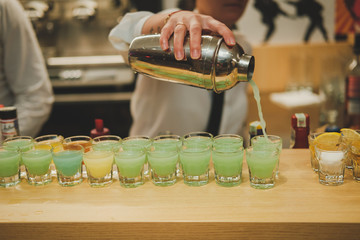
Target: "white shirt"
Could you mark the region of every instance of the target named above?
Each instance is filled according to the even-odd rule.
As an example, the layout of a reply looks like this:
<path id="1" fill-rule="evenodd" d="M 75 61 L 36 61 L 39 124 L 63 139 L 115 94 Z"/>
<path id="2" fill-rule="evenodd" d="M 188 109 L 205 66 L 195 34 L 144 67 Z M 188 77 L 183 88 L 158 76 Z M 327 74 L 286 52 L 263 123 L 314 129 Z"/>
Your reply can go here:
<path id="1" fill-rule="evenodd" d="M 131 111 L 133 122 L 130 131 L 130 135 L 146 135 L 153 137 L 167 131 L 181 136 L 192 131 L 205 131 L 207 126 L 211 109 L 211 95 L 208 90 L 158 80 L 139 74 L 137 80 L 135 90 L 131 99 Z M 246 93 L 247 83 L 241 81 L 233 88 L 225 92 L 223 111 L 220 126 L 219 133 L 230 133 L 243 135 L 244 125 L 246 120 L 247 110 L 247 98 Z M 125 59 L 128 59 L 127 55 L 128 47 L 131 42 L 135 37 L 140 36 L 144 22 L 153 14 L 149 12 L 127 13 L 118 25 L 110 31 L 109 40 L 123 54 Z M 234 33 L 237 41 L 243 48 L 246 53 L 251 54 L 251 48 L 241 35 Z"/>
<path id="2" fill-rule="evenodd" d="M 0 104 L 17 107 L 18 120 L 19 122 L 20 134 L 35 137 L 50 114 L 54 98 L 51 85 L 41 51 L 31 24 L 19 2 L 15 0 L 0 0 Z"/>

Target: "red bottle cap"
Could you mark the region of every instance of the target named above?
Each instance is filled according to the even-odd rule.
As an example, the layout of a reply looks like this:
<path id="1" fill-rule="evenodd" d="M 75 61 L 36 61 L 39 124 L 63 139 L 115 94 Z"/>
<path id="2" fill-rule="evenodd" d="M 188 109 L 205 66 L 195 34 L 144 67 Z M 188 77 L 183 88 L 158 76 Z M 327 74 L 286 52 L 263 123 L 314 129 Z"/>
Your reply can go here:
<path id="1" fill-rule="evenodd" d="M 103 122 L 103 120 L 101 119 L 95 119 L 95 127 L 98 132 L 102 132 L 104 127 Z"/>
<path id="2" fill-rule="evenodd" d="M 91 130 L 90 135 L 93 138 L 99 136 L 105 135 L 109 135 L 110 133 L 109 129 L 105 127 L 104 128 L 103 120 L 101 119 L 95 119 L 95 128 Z"/>

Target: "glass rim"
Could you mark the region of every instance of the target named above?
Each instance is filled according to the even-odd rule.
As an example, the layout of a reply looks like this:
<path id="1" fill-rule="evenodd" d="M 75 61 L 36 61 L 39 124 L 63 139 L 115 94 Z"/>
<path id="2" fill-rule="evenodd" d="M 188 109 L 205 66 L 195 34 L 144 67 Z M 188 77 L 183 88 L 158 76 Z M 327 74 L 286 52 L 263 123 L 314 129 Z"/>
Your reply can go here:
<path id="1" fill-rule="evenodd" d="M 52 145 L 44 143 L 35 143 L 32 149 L 29 150 L 36 149 L 40 149 L 52 151 L 54 147 Z"/>
<path id="2" fill-rule="evenodd" d="M 50 155 L 52 155 L 52 153 L 51 149 L 44 149 L 38 148 L 34 148 L 29 150 L 25 152 L 22 152 L 21 154 L 22 156 L 26 156 L 33 153 L 34 152 L 46 152 Z M 36 157 L 35 155 L 34 157 Z"/>
<path id="3" fill-rule="evenodd" d="M 23 140 L 21 139 L 30 140 L 32 142 L 34 142 L 34 138 L 33 138 L 30 136 L 13 136 L 15 137 L 11 137 L 4 140 L 3 144 L 10 141 L 17 140 Z"/>
<path id="4" fill-rule="evenodd" d="M 79 141 L 86 139 L 89 141 L 92 141 L 92 138 L 88 136 L 84 135 L 78 135 L 74 136 L 68 137 L 63 140 L 63 142 L 68 143 L 68 142 Z M 75 139 L 77 140 L 72 140 Z"/>
<path id="5" fill-rule="evenodd" d="M 64 148 L 63 144 L 58 146 L 52 147 L 52 152 L 55 156 L 57 153 L 66 152 L 84 152 L 85 148 L 80 144 L 72 144 L 70 148 Z M 80 149 L 75 149 L 72 147 L 80 147 Z M 58 147 L 60 150 L 61 151 L 55 151 Z"/>
<path id="6" fill-rule="evenodd" d="M 196 137 L 208 135 L 208 138 L 209 136 L 212 140 L 214 138 L 213 134 L 210 133 L 205 131 L 193 131 L 195 132 L 190 132 L 184 135 L 183 135 L 182 139 L 185 139 L 187 137 Z"/>
<path id="7" fill-rule="evenodd" d="M 12 151 L 19 151 L 19 147 L 18 146 L 4 145 L 0 145 L 0 152 L 1 150 Z"/>
<path id="8" fill-rule="evenodd" d="M 280 140 L 282 143 L 282 138 L 281 137 L 277 135 L 267 134 L 268 139 L 270 137 Z M 254 136 L 254 137 L 250 139 L 253 140 L 251 139 L 256 139 L 261 137 L 265 137 L 265 135 L 256 135 L 258 136 Z"/>
<path id="9" fill-rule="evenodd" d="M 158 153 L 162 153 L 166 152 L 171 153 L 177 153 L 178 155 L 179 151 L 178 147 L 172 148 L 168 149 L 170 148 L 166 148 L 159 146 L 161 147 L 156 147 L 156 145 L 152 145 L 148 148 L 144 148 L 148 151 L 146 151 L 149 155 Z"/>
<path id="10" fill-rule="evenodd" d="M 217 135 L 213 138 L 214 142 L 218 139 L 224 138 L 228 138 L 241 139 L 243 142 L 243 137 L 237 134 L 220 134 L 218 135 Z"/>
<path id="11" fill-rule="evenodd" d="M 180 152 L 185 153 L 200 153 L 210 151 L 212 151 L 212 146 L 209 145 L 204 143 L 199 143 L 195 144 L 187 145 L 189 144 L 183 144 L 180 148 Z M 195 149 L 200 151 L 187 151 L 190 149 Z"/>
<path id="12" fill-rule="evenodd" d="M 164 135 L 159 135 L 153 138 L 152 141 L 155 141 L 167 139 L 172 139 L 181 141 L 181 136 L 174 134 L 162 134 Z"/>
<path id="13" fill-rule="evenodd" d="M 95 144 L 100 142 L 102 141 L 106 141 L 106 140 L 111 141 L 112 139 L 110 138 L 114 138 L 114 141 L 119 141 L 119 142 L 123 139 L 119 136 L 115 135 L 101 135 L 103 136 L 98 136 L 94 138 L 93 137 L 93 141 Z M 103 140 L 99 140 L 103 138 L 108 138 L 105 140 L 105 139 Z M 118 140 L 115 140 L 116 139 Z"/>
<path id="14" fill-rule="evenodd" d="M 61 135 L 53 134 L 49 134 L 45 135 L 39 136 L 35 138 L 34 137 L 34 141 L 38 143 L 43 142 L 41 141 L 51 140 L 59 138 L 60 141 L 63 141 L 64 139 L 65 138 Z M 44 138 L 49 138 L 51 137 L 55 137 L 52 139 L 41 140 Z"/>
<path id="15" fill-rule="evenodd" d="M 145 139 L 150 140 L 151 138 L 147 135 L 134 135 L 126 137 L 123 139 L 124 142 L 129 140 L 138 139 Z"/>
<path id="16" fill-rule="evenodd" d="M 1 153 L 2 152 L 13 153 L 13 155 L 6 157 L 2 157 L 0 158 L 6 160 L 11 158 L 15 156 L 21 157 L 20 156 L 21 152 L 20 151 L 18 148 L 12 148 L 15 150 L 9 150 L 5 147 L 7 146 L 0 146 L 0 155 Z"/>

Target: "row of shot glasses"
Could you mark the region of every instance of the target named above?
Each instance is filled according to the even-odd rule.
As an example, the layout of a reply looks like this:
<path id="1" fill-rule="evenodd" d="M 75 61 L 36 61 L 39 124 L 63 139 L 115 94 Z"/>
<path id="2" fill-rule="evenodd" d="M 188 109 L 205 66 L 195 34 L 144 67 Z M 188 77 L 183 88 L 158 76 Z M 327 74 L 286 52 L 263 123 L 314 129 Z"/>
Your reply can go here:
<path id="1" fill-rule="evenodd" d="M 282 147 L 281 137 L 271 135 L 265 139 L 263 135 L 251 139 L 251 146 L 244 150 L 242 137 L 234 134 L 222 134 L 214 137 L 208 132 L 192 132 L 181 137 L 177 135 L 162 135 L 152 138 L 145 136 L 133 136 L 122 139 L 114 135 L 100 136 L 93 139 L 87 136 L 75 136 L 64 139 L 61 135 L 46 135 L 34 139 L 24 136 L 14 137 L 5 141 L 0 152 L 0 186 L 7 187 L 15 185 L 21 181 L 21 177 L 26 178 L 28 183 L 32 185 L 44 185 L 52 181 L 52 177 L 57 176 L 58 183 L 62 186 L 73 186 L 79 184 L 86 178 L 91 187 L 102 187 L 111 184 L 114 179 L 118 179 L 122 187 L 136 187 L 144 184 L 149 177 L 156 186 L 169 186 L 174 184 L 182 177 L 185 184 L 191 186 L 201 186 L 208 183 L 211 160 L 214 167 L 214 176 L 217 184 L 223 186 L 238 186 L 242 181 L 242 173 L 243 159 L 245 154 L 249 170 L 250 185 L 255 188 L 272 188 L 275 184 L 275 180 L 279 170 L 279 158 Z"/>

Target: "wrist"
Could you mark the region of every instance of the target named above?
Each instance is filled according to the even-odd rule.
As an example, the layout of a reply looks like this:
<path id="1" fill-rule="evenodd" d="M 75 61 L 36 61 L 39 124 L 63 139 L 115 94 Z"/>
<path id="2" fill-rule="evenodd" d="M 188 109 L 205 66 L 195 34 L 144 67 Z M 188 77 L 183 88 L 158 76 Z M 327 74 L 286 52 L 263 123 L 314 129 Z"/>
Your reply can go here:
<path id="1" fill-rule="evenodd" d="M 179 12 L 183 11 L 185 10 L 179 10 L 172 12 L 168 14 L 164 20 L 164 24 L 165 26 L 171 17 L 173 15 Z"/>

